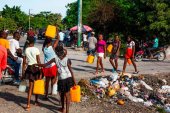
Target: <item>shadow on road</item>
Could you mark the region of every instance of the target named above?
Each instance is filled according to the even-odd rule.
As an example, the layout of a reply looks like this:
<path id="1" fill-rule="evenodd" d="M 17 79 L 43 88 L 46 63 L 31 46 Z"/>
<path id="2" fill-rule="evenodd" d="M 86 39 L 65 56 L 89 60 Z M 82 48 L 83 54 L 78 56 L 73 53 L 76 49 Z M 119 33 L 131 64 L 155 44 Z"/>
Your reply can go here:
<path id="1" fill-rule="evenodd" d="M 0 94 L 0 98 L 2 98 L 6 100 L 7 102 L 11 102 L 9 101 L 13 102 L 24 109 L 24 108 L 27 103 L 27 98 L 15 95 L 11 93 L 7 92 L 1 92 Z M 54 105 L 50 105 L 42 103 L 40 103 L 40 107 L 43 107 L 55 113 L 59 113 L 55 110 L 58 110 L 59 109 L 58 104 L 56 107 L 56 104 L 54 102 L 50 101 L 52 104 L 55 104 L 55 107 Z M 32 104 L 35 102 L 31 100 L 31 104 Z"/>
<path id="2" fill-rule="evenodd" d="M 87 61 L 76 59 L 69 59 L 75 61 L 85 62 Z"/>

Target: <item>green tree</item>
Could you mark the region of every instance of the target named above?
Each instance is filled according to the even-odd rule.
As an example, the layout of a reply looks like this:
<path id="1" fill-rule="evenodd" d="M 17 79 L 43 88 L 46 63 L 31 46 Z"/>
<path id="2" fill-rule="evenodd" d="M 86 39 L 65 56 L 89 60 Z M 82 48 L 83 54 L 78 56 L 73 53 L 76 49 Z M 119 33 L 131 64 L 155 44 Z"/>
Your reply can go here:
<path id="1" fill-rule="evenodd" d="M 24 26 L 25 27 L 27 25 L 28 21 L 28 15 L 26 15 L 22 10 L 21 12 L 21 8 L 18 6 L 9 7 L 8 5 L 5 5 L 2 12 L 2 17 L 5 18 L 9 18 L 15 21 L 18 27 L 23 27 Z"/>
<path id="2" fill-rule="evenodd" d="M 9 18 L 0 18 L 0 29 L 3 30 L 9 30 L 13 32 L 14 31 L 17 29 L 17 25 L 14 20 L 13 20 Z"/>

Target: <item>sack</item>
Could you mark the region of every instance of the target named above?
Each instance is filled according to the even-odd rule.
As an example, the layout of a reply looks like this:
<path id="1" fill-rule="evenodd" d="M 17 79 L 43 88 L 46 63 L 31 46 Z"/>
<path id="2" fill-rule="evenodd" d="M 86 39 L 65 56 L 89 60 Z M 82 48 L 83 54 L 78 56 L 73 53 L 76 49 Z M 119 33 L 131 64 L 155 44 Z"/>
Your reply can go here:
<path id="1" fill-rule="evenodd" d="M 33 93 L 35 94 L 44 95 L 45 91 L 45 89 L 44 85 L 45 87 L 44 83 L 45 85 L 44 80 L 36 80 L 35 82 L 34 80 L 34 84 Z"/>
<path id="2" fill-rule="evenodd" d="M 48 25 L 47 30 L 46 28 L 45 36 L 52 38 L 55 38 L 56 34 L 56 26 Z"/>

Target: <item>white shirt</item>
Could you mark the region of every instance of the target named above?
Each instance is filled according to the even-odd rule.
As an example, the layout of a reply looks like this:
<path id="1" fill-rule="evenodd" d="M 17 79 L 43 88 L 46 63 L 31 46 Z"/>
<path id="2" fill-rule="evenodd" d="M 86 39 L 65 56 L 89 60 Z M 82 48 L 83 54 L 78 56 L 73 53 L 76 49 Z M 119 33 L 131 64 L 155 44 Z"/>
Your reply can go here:
<path id="1" fill-rule="evenodd" d="M 127 48 L 131 48 L 131 49 L 135 46 L 135 42 L 133 41 L 132 41 L 128 44 L 127 42 Z"/>
<path id="2" fill-rule="evenodd" d="M 12 54 L 12 55 L 16 57 L 16 50 L 20 48 L 19 43 L 20 42 L 15 39 L 11 39 L 9 40 L 10 44 L 10 50 Z"/>
<path id="3" fill-rule="evenodd" d="M 83 34 L 83 41 L 87 41 L 87 35 L 85 34 Z"/>
<path id="4" fill-rule="evenodd" d="M 60 39 L 60 41 L 63 41 L 64 39 L 64 33 L 62 32 L 59 33 Z"/>
<path id="5" fill-rule="evenodd" d="M 28 63 L 28 65 L 38 64 L 37 63 L 37 61 L 36 56 L 39 55 L 40 55 L 39 49 L 35 47 L 27 47 L 25 51 L 25 55 L 27 59 Z"/>

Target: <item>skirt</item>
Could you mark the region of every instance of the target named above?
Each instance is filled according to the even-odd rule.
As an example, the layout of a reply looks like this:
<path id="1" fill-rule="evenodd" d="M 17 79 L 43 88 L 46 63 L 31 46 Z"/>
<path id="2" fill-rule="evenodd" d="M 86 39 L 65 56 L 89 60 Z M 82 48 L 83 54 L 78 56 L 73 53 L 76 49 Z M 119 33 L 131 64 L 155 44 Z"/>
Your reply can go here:
<path id="1" fill-rule="evenodd" d="M 68 78 L 63 80 L 59 80 L 58 83 L 58 92 L 62 93 L 66 93 L 70 91 L 70 88 L 74 86 L 73 78 L 71 77 Z"/>
<path id="2" fill-rule="evenodd" d="M 36 66 L 29 65 L 26 70 L 25 73 L 25 79 L 28 79 L 34 81 L 34 80 L 38 80 L 40 76 L 40 72 L 39 67 L 34 67 Z"/>
<path id="3" fill-rule="evenodd" d="M 126 50 L 125 57 L 127 59 L 132 58 L 133 52 L 131 48 L 127 48 Z"/>
<path id="4" fill-rule="evenodd" d="M 53 66 L 48 68 L 43 68 L 43 72 L 45 77 L 55 77 L 57 74 L 58 70 L 56 65 Z"/>

